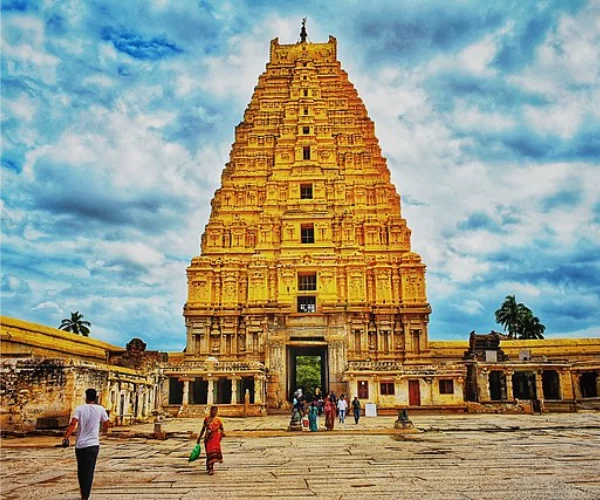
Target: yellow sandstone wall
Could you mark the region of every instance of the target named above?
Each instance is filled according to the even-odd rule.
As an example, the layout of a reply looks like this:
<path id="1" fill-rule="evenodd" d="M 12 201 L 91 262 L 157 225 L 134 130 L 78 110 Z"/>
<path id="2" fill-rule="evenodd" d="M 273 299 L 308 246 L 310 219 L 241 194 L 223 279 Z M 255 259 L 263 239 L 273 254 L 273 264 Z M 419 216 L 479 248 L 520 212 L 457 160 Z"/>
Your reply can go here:
<path id="1" fill-rule="evenodd" d="M 547 357 L 549 361 L 558 361 L 563 360 L 572 362 L 587 361 L 600 358 L 600 338 L 569 339 L 563 338 L 549 338 L 542 340 L 502 340 L 500 346 L 510 360 L 519 360 L 519 353 L 523 350 L 528 349 L 532 357 Z M 432 362 L 439 364 L 460 361 L 469 347 L 468 341 L 429 341 Z"/>

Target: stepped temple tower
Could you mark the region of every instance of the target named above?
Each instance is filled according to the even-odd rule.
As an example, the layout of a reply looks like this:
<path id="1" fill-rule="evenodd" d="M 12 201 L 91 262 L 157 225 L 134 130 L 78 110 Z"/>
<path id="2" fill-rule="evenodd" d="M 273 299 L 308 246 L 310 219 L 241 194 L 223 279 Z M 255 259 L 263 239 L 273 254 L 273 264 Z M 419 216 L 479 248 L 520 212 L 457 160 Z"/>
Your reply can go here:
<path id="1" fill-rule="evenodd" d="M 277 38 L 271 41 L 269 60 L 237 129 L 229 160 L 222 172 L 221 186 L 213 197 L 211 215 L 201 240 L 201 253 L 187 269 L 188 297 L 184 310 L 188 342 L 181 365 L 173 373 L 172 390 L 183 391 L 182 401 L 189 404 L 212 402 L 239 404 L 248 389 L 254 401 L 272 407 L 284 407 L 296 387 L 296 361 L 299 356 L 317 356 L 321 367 L 321 389 L 373 399 L 369 392 L 376 392 L 377 377 L 357 379 L 373 367 L 387 367 L 392 383 L 403 385 L 397 389 L 409 394 L 408 381 L 395 378 L 410 368 L 413 379 L 413 398 L 419 398 L 419 368 L 429 366 L 427 326 L 431 309 L 425 291 L 425 266 L 411 248 L 411 232 L 401 214 L 400 197 L 393 184 L 365 106 L 337 58 L 337 41 L 331 35 L 326 43 L 309 43 L 304 24 L 298 44 L 281 45 Z M 225 368 L 229 376 L 214 375 Z"/>

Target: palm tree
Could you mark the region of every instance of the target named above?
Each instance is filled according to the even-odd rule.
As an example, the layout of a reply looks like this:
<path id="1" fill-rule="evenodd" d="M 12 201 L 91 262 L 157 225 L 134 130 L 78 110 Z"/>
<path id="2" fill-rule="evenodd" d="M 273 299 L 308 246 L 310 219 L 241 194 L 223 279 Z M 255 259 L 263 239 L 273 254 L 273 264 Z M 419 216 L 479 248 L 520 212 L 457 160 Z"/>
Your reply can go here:
<path id="1" fill-rule="evenodd" d="M 540 321 L 538 317 L 534 316 L 531 310 L 529 314 L 525 315 L 521 318 L 522 327 L 520 339 L 542 339 L 544 338 L 543 334 L 546 328 Z"/>
<path id="2" fill-rule="evenodd" d="M 63 319 L 59 328 L 59 329 L 88 337 L 90 333 L 90 329 L 91 323 L 83 320 L 83 316 L 77 310 L 75 313 L 71 312 L 71 319 Z"/>
<path id="3" fill-rule="evenodd" d="M 521 303 L 517 303 L 514 295 L 508 295 L 499 309 L 495 311 L 495 316 L 496 322 L 501 324 L 508 333 L 509 337 L 516 338 L 520 332 L 521 326 L 521 319 L 529 309 Z"/>

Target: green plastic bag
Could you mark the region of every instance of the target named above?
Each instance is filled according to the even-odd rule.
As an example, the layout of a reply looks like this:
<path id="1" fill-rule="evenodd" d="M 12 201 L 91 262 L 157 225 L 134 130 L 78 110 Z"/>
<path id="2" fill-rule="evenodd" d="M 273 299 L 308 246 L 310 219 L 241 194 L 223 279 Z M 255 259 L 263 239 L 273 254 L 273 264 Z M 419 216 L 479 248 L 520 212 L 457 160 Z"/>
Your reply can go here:
<path id="1" fill-rule="evenodd" d="M 189 463 L 190 462 L 197 460 L 200 456 L 201 452 L 201 449 L 200 444 L 196 444 L 193 450 L 190 455 L 189 459 Z"/>

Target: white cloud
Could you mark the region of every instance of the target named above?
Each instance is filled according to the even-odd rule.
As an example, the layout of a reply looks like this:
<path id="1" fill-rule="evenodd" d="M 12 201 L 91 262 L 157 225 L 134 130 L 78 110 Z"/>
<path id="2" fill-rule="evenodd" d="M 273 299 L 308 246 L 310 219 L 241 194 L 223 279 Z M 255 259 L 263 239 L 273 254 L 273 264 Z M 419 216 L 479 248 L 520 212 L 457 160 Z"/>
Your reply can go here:
<path id="1" fill-rule="evenodd" d="M 203 38 L 202 29 L 191 30 L 193 37 L 164 21 L 170 16 L 198 8 L 161 3 L 116 9 L 107 1 L 105 17 L 91 19 L 86 3 L 48 2 L 65 24 L 50 36 L 42 18 L 8 13 L 3 20 L 3 76 L 24 84 L 3 100 L 3 112 L 11 116 L 14 129 L 2 128 L 2 148 L 23 172 L 3 168 L 3 251 L 3 265 L 31 288 L 28 299 L 6 304 L 24 316 L 32 311 L 52 324 L 77 308 L 93 321 L 95 334 L 123 346 L 122 319 L 134 314 L 145 334 L 163 345 L 184 346 L 181 310 L 186 294 L 185 269 L 190 258 L 199 252 L 199 240 L 210 211 L 210 201 L 230 152 L 233 131 L 268 60 L 269 39 L 279 36 L 282 44 L 296 41 L 300 21 L 284 10 L 254 9 L 251 27 L 242 27 L 243 7 L 226 3 L 210 7 L 217 35 Z M 454 45 L 431 47 L 427 57 L 390 52 L 379 61 L 364 58 L 373 39 L 353 32 L 358 22 L 356 11 L 331 4 L 338 16 L 309 14 L 311 40 L 325 41 L 329 31 L 338 37 L 340 59 L 368 109 L 399 193 L 403 196 L 403 214 L 412 230 L 413 247 L 428 266 L 428 295 L 433 304 L 432 328 L 441 336 L 472 329 L 458 323 L 465 319 L 488 328 L 494 309 L 508 292 L 540 308 L 572 298 L 584 308 L 583 320 L 570 320 L 559 312 L 544 320 L 550 331 L 584 331 L 597 308 L 597 292 L 567 274 L 551 277 L 557 267 L 571 265 L 583 239 L 589 246 L 600 242 L 592 224 L 598 199 L 598 169 L 593 158 L 550 160 L 544 156 L 529 158 L 510 149 L 509 140 L 545 140 L 570 144 L 600 116 L 600 90 L 594 87 L 598 73 L 599 27 L 593 4 L 574 15 L 563 15 L 534 52 L 534 59 L 512 74 L 503 73 L 495 63 L 504 36 L 513 35 L 526 21 L 513 13 L 478 38 Z M 98 37 L 98 26 L 114 26 L 142 45 L 158 36 L 176 40 L 183 52 L 156 60 L 135 57 Z M 511 258 L 523 258 L 523 281 L 515 277 Z M 456 76 L 466 90 L 443 86 L 447 76 Z M 574 193 L 571 201 L 559 201 L 564 190 Z M 406 6 L 401 6 L 385 14 L 398 16 Z M 446 304 L 454 319 L 443 319 Z M 35 270 L 21 264 L 36 259 Z M 135 19 L 125 15 L 138 8 Z M 360 6 L 373 15 L 372 5 Z M 498 253 L 509 261 L 493 260 Z M 538 14 L 547 13 L 541 3 Z"/>
<path id="2" fill-rule="evenodd" d="M 49 301 L 45 301 L 38 304 L 34 307 L 33 308 L 34 312 L 36 310 L 42 310 L 42 309 L 52 313 L 53 312 L 60 312 L 60 308 L 59 307 L 55 302 Z"/>

